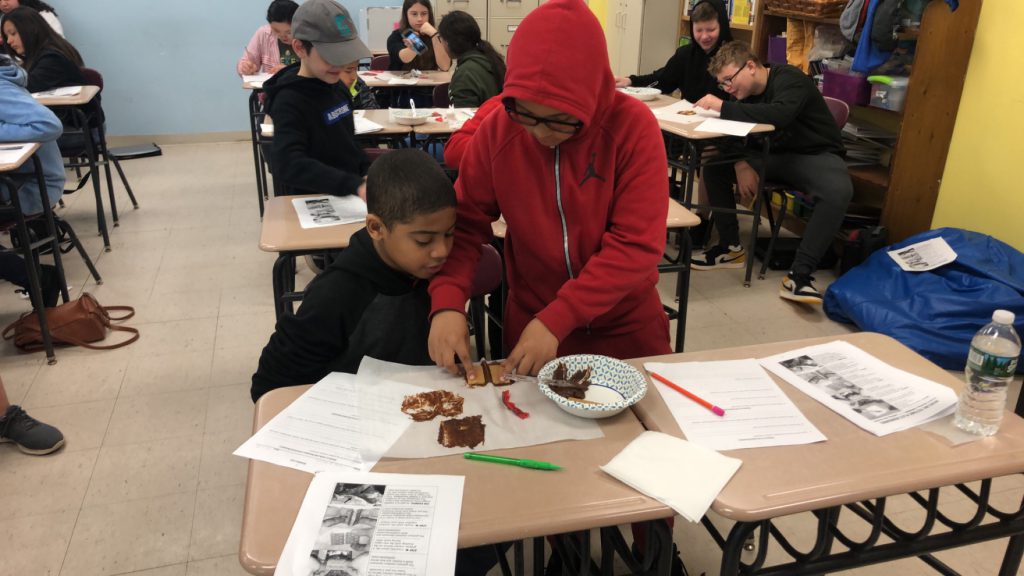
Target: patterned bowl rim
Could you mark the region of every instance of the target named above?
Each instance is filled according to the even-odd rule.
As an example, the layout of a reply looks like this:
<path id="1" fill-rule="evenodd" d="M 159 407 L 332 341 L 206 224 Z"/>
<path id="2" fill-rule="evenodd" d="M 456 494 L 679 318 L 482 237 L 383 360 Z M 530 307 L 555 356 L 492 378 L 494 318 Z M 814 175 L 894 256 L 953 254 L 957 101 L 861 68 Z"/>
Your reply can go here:
<path id="1" fill-rule="evenodd" d="M 594 412 L 619 411 L 638 403 L 647 393 L 647 380 L 637 368 L 621 360 L 607 356 L 594 354 L 576 354 L 557 358 L 545 364 L 537 374 L 541 375 L 553 371 L 559 361 L 568 361 L 592 364 L 599 362 L 609 363 L 621 365 L 636 381 L 637 390 L 629 396 L 624 396 L 622 392 L 604 383 L 599 384 L 614 390 L 621 395 L 623 395 L 623 399 L 615 402 L 598 405 L 583 403 L 568 399 L 552 391 L 546 383 L 540 381 L 538 385 L 543 394 L 559 405 L 577 410 Z"/>

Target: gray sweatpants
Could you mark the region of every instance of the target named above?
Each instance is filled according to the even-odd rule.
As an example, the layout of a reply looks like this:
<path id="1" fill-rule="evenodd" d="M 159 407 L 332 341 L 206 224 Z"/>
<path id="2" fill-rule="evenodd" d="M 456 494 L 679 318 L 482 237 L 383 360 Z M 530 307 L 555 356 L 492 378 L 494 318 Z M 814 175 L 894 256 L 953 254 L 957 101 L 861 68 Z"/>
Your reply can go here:
<path id="1" fill-rule="evenodd" d="M 813 155 L 783 153 L 769 155 L 765 168 L 765 177 L 770 182 L 783 183 L 812 197 L 816 201 L 795 258 L 792 271 L 801 274 L 811 274 L 835 237 L 843 220 L 853 192 L 852 184 L 844 160 L 836 154 L 828 153 Z M 706 185 L 714 217 L 714 222 L 719 234 L 719 246 L 740 244 L 736 214 L 717 211 L 713 208 L 735 208 L 733 185 L 736 181 L 734 167 L 730 164 L 705 166 L 702 173 Z M 756 171 L 760 168 L 760 157 L 752 157 L 747 160 Z"/>

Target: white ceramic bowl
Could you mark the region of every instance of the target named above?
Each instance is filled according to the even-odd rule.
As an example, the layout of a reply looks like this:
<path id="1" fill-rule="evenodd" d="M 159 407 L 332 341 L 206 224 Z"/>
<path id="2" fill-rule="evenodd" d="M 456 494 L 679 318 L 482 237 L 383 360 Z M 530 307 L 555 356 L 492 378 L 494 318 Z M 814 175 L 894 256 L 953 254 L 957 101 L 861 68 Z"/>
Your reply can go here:
<path id="1" fill-rule="evenodd" d="M 605 356 L 598 355 L 580 354 L 558 358 L 546 364 L 538 373 L 540 390 L 566 412 L 578 416 L 592 419 L 609 417 L 619 413 L 643 398 L 647 390 L 647 382 L 643 374 L 634 367 L 620 360 Z M 570 377 L 574 372 L 591 367 L 590 385 L 585 394 L 586 403 L 563 397 L 554 392 L 542 379 L 551 379 L 559 362 L 564 363 Z"/>
<path id="2" fill-rule="evenodd" d="M 620 88 L 621 91 L 642 101 L 650 101 L 656 99 L 661 93 L 660 89 L 649 87 L 631 87 L 626 87 Z"/>
<path id="3" fill-rule="evenodd" d="M 404 109 L 396 109 L 392 111 L 392 117 L 397 124 L 406 125 L 417 125 L 425 123 L 430 118 L 433 113 L 429 110 L 416 110 L 416 111 Z"/>

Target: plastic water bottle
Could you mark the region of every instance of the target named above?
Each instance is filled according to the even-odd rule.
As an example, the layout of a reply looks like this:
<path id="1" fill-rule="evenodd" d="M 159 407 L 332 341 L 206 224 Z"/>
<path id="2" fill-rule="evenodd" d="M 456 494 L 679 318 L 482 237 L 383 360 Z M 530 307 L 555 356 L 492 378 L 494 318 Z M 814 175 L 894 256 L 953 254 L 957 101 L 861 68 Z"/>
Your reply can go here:
<path id="1" fill-rule="evenodd" d="M 992 321 L 976 333 L 972 340 L 965 371 L 966 386 L 961 395 L 954 421 L 955 425 L 966 432 L 986 436 L 995 435 L 1001 422 L 1005 408 L 1008 383 L 1013 379 L 1021 349 L 1021 341 L 1013 327 L 1015 314 L 1006 310 L 996 310 L 993 314 Z"/>

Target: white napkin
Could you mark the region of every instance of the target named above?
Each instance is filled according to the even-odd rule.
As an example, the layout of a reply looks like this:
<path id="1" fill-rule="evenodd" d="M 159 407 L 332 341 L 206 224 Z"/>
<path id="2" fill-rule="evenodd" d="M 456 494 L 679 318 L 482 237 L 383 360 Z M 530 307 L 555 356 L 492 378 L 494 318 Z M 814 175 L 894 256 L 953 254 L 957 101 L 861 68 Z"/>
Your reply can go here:
<path id="1" fill-rule="evenodd" d="M 714 451 L 660 432 L 644 431 L 607 464 L 601 467 L 605 472 L 638 491 L 667 505 L 692 522 L 697 522 L 706 512 L 714 500 L 742 464 L 741 460 L 724 456 Z"/>

